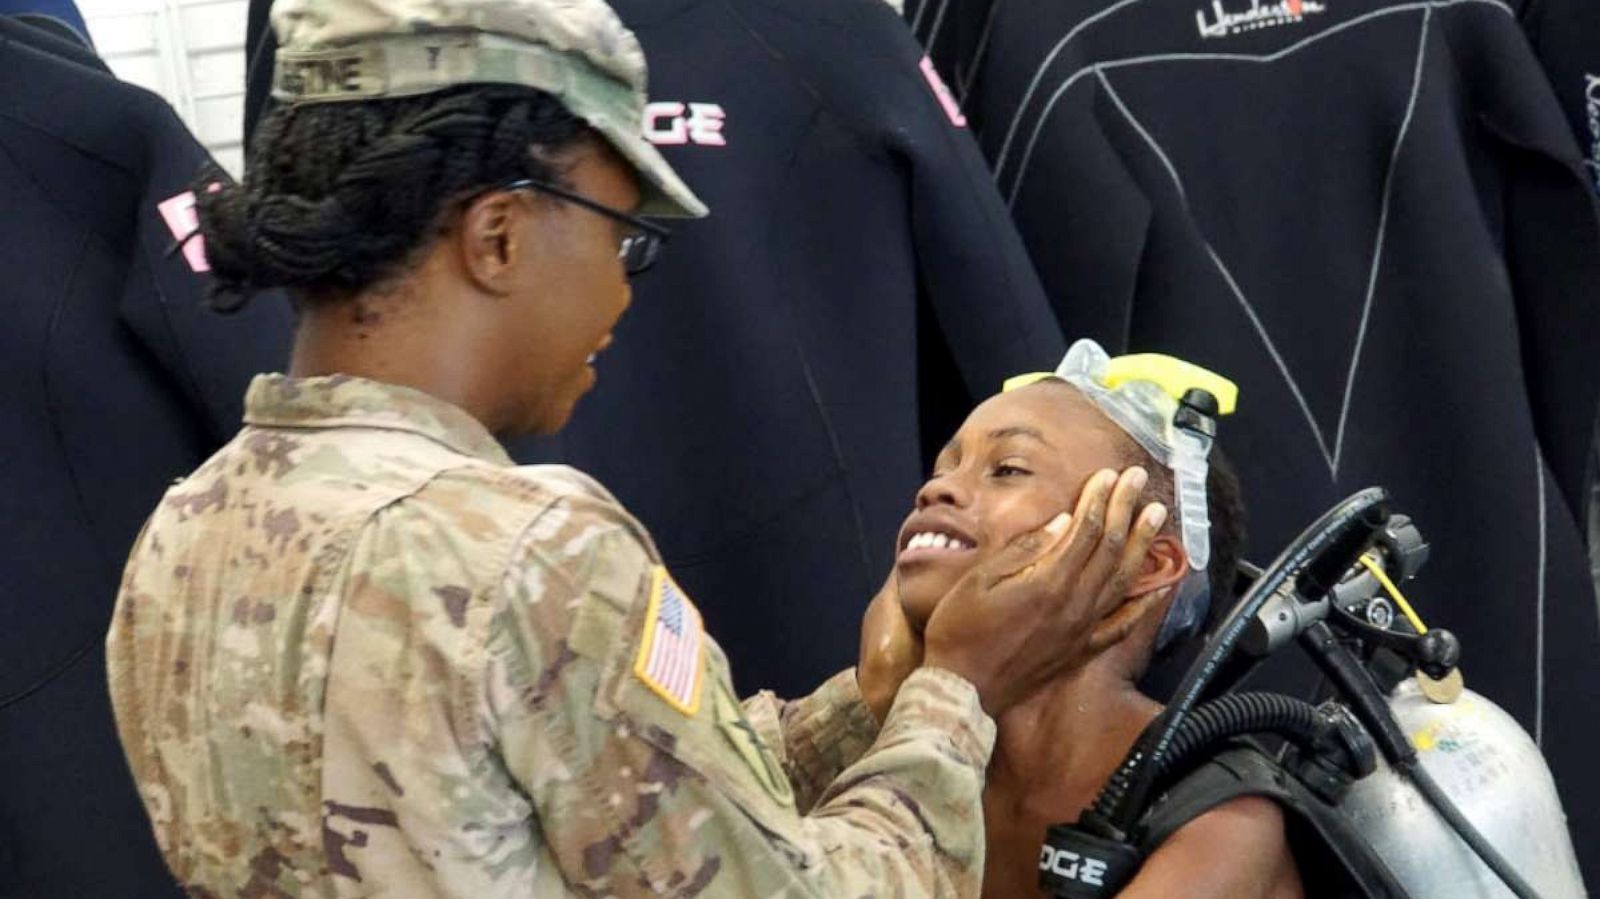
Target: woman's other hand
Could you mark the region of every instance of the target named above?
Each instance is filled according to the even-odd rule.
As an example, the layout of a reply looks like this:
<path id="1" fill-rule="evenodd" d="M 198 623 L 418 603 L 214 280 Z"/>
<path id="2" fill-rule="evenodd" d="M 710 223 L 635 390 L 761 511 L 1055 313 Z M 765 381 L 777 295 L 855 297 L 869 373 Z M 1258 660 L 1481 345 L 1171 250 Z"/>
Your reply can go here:
<path id="1" fill-rule="evenodd" d="M 857 678 L 859 688 L 869 708 L 880 723 L 885 720 L 902 683 L 923 661 L 923 643 L 921 635 L 915 632 L 902 608 L 899 598 L 896 575 L 892 570 L 888 579 L 869 605 L 863 618 Z"/>

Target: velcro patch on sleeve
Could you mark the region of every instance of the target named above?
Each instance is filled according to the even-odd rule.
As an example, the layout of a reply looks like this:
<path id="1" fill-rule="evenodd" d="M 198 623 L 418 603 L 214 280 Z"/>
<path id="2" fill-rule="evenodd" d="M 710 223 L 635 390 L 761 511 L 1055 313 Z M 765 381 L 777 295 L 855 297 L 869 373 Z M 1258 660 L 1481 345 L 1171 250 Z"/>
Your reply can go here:
<path id="1" fill-rule="evenodd" d="M 706 639 L 700 614 L 663 566 L 655 566 L 639 652 L 634 665 L 634 675 L 673 708 L 688 716 L 698 714 L 704 677 Z"/>

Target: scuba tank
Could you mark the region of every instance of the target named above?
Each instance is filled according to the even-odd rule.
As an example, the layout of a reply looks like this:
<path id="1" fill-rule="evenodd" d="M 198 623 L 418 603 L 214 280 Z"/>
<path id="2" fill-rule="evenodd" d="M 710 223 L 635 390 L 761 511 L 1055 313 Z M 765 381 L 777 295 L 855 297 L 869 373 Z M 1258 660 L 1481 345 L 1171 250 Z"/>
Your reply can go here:
<path id="1" fill-rule="evenodd" d="M 1397 588 L 1426 561 L 1428 546 L 1407 516 L 1390 514 L 1387 492 L 1369 487 L 1330 509 L 1263 570 L 1240 566 L 1249 585 L 1188 670 L 1167 708 L 1147 727 L 1092 805 L 1075 823 L 1050 827 L 1041 850 L 1040 885 L 1049 895 L 1079 899 L 1108 899 L 1120 893 L 1160 842 L 1198 815 L 1238 795 L 1270 796 L 1321 840 L 1315 856 L 1332 861 L 1341 883 L 1306 882 L 1310 896 L 1328 891 L 1377 899 L 1586 899 L 1551 775 L 1531 738 L 1497 706 L 1460 686 L 1458 641 L 1446 630 L 1426 628 Z M 1318 706 L 1281 694 L 1228 692 L 1262 659 L 1291 642 L 1299 645 L 1331 683 L 1335 698 Z M 1265 733 L 1285 739 L 1285 750 L 1274 758 L 1242 740 Z"/>
<path id="2" fill-rule="evenodd" d="M 1480 695 L 1465 689 L 1451 702 L 1436 702 L 1425 695 L 1416 678 L 1402 680 L 1390 697 L 1389 710 L 1418 751 L 1418 761 L 1479 831 L 1524 876 L 1542 899 L 1584 899 L 1585 893 L 1552 776 L 1533 740 L 1510 715 Z M 1409 780 L 1380 759 L 1376 770 L 1353 785 L 1339 807 L 1412 896 L 1460 899 L 1509 899 L 1513 894 L 1439 815 Z"/>

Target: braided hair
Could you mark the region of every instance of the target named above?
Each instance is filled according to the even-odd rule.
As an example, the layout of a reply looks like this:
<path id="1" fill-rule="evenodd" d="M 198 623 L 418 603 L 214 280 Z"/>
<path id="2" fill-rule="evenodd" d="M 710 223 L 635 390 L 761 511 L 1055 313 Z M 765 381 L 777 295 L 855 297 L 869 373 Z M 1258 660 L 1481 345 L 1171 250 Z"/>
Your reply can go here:
<path id="1" fill-rule="evenodd" d="M 209 303 L 221 312 L 240 309 L 256 290 L 286 287 L 302 303 L 310 295 L 351 296 L 381 284 L 407 271 L 431 241 L 446 231 L 467 198 L 498 183 L 522 178 L 561 181 L 547 154 L 581 138 L 588 127 L 549 94 L 523 88 L 478 85 L 415 97 L 277 107 L 263 120 L 256 134 L 244 183 L 234 183 L 214 170 L 202 174 L 196 193 L 200 226 L 214 280 Z"/>

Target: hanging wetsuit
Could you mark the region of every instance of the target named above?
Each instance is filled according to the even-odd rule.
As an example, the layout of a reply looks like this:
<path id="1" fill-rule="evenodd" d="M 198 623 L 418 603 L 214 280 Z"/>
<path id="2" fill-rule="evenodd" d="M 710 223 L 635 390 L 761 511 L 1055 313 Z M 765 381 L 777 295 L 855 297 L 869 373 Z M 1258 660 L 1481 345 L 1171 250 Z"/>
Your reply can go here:
<path id="1" fill-rule="evenodd" d="M 140 525 L 172 479 L 196 467 L 239 428 L 242 392 L 252 372 L 280 368 L 288 355 L 289 313 L 280 299 L 263 297 L 233 320 L 202 308 L 205 281 L 183 253 L 168 253 L 186 219 L 182 205 L 165 202 L 187 191 L 207 155 L 169 106 L 153 94 L 112 79 L 86 50 L 7 21 L 0 24 L 0 70 L 21 77 L 0 77 L 0 208 L 5 210 L 0 269 L 6 297 L 5 327 L 0 332 L 5 465 L 0 467 L 0 512 L 9 524 L 0 540 L 0 592 L 6 611 L 0 649 L 0 897 L 176 898 L 180 893 L 161 861 L 114 730 L 107 697 L 103 644 L 124 561 Z"/>

